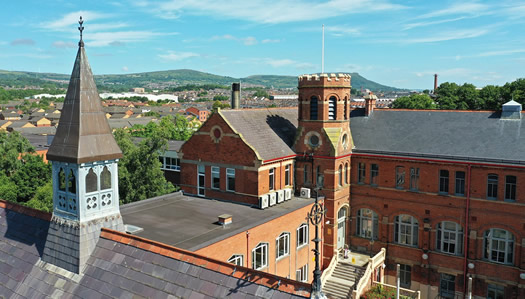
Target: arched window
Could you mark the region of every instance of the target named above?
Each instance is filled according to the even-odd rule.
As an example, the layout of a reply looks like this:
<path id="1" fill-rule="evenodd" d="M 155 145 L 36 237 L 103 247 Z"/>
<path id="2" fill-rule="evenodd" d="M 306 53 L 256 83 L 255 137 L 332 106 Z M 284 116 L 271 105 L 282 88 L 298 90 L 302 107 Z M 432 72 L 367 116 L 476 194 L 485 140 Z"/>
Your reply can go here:
<path id="1" fill-rule="evenodd" d="M 370 209 L 365 208 L 358 210 L 357 216 L 357 235 L 364 238 L 370 239 L 374 239 L 374 240 L 378 238 L 378 215 L 374 211 Z"/>
<path id="2" fill-rule="evenodd" d="M 443 221 L 437 225 L 437 242 L 436 249 L 441 252 L 446 253 L 457 255 L 462 254 L 463 244 L 463 234 L 462 227 L 458 224 L 454 222 L 447 221 Z"/>
<path id="3" fill-rule="evenodd" d="M 399 244 L 411 246 L 418 246 L 418 221 L 413 217 L 409 215 L 400 215 L 395 217 L 394 242 Z"/>
<path id="4" fill-rule="evenodd" d="M 344 119 L 347 120 L 348 118 L 348 99 L 349 98 L 345 97 L 344 104 Z"/>
<path id="5" fill-rule="evenodd" d="M 341 164 L 339 167 L 339 172 L 338 176 L 339 180 L 339 186 L 342 186 L 343 184 L 343 168 Z"/>
<path id="6" fill-rule="evenodd" d="M 484 235 L 484 258 L 490 261 L 498 263 L 507 264 L 513 264 L 514 248 L 514 236 L 508 231 L 501 229 L 493 228 L 486 231 Z"/>
<path id="7" fill-rule="evenodd" d="M 59 188 L 60 191 L 66 191 L 66 175 L 63 168 L 60 168 L 60 170 L 58 174 Z"/>
<path id="8" fill-rule="evenodd" d="M 312 96 L 310 100 L 310 120 L 317 120 L 318 118 L 318 99 L 316 96 Z"/>
<path id="9" fill-rule="evenodd" d="M 309 236 L 308 235 L 308 225 L 304 223 L 297 228 L 297 248 L 301 247 L 307 244 Z"/>
<path id="10" fill-rule="evenodd" d="M 86 193 L 88 193 L 93 192 L 98 190 L 97 181 L 97 176 L 94 171 L 91 167 L 85 179 L 86 189 Z"/>
<path id="11" fill-rule="evenodd" d="M 111 173 L 108 168 L 107 166 L 104 166 L 100 176 L 100 182 L 101 190 L 111 189 Z"/>
<path id="12" fill-rule="evenodd" d="M 338 214 L 338 222 L 340 221 L 344 221 L 346 219 L 347 215 L 347 209 L 344 207 L 343 207 L 339 209 Z"/>
<path id="13" fill-rule="evenodd" d="M 74 194 L 76 194 L 76 178 L 73 172 L 73 170 L 70 170 L 68 174 L 68 192 Z"/>
<path id="14" fill-rule="evenodd" d="M 276 258 L 278 259 L 285 256 L 289 255 L 290 251 L 289 250 L 290 237 L 290 233 L 284 232 L 286 233 L 281 233 L 277 239 L 276 240 Z"/>
<path id="15" fill-rule="evenodd" d="M 268 266 L 268 243 L 259 243 L 252 251 L 252 268 L 258 270 L 262 269 Z"/>
<path id="16" fill-rule="evenodd" d="M 328 104 L 328 116 L 329 120 L 336 120 L 337 118 L 337 99 L 335 96 L 331 96 L 329 99 Z"/>
<path id="17" fill-rule="evenodd" d="M 349 167 L 348 163 L 345 163 L 345 183 L 347 184 L 349 183 L 348 179 L 349 177 Z"/>

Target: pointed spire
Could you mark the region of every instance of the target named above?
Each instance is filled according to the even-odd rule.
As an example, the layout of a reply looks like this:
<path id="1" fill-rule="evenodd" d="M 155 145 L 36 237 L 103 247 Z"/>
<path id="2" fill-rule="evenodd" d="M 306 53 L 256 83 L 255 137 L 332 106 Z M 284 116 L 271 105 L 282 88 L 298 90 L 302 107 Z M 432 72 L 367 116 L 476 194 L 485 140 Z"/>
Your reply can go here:
<path id="1" fill-rule="evenodd" d="M 101 102 L 82 41 L 83 22 L 80 18 L 79 29 L 81 33 L 81 38 L 76 58 L 65 99 L 64 104 L 56 134 L 47 154 L 47 159 L 53 161 L 59 161 L 78 164 L 97 161 L 117 159 L 122 157 L 122 153 L 115 140 L 102 107 Z"/>

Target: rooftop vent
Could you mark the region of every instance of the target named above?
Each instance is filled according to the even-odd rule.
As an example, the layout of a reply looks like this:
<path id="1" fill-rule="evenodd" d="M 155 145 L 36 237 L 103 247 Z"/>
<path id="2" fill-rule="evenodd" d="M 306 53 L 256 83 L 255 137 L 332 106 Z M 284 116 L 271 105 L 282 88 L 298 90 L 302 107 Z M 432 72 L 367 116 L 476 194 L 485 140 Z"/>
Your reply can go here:
<path id="1" fill-rule="evenodd" d="M 124 225 L 125 229 L 125 232 L 128 234 L 134 235 L 143 231 L 144 229 L 140 227 L 134 225 L 126 224 Z"/>
<path id="2" fill-rule="evenodd" d="M 521 117 L 522 105 L 519 103 L 513 100 L 510 101 L 502 105 L 502 110 L 501 119 L 515 119 L 519 120 Z"/>
<path id="3" fill-rule="evenodd" d="M 227 214 L 223 214 L 219 216 L 218 217 L 218 224 L 224 226 L 228 225 L 232 223 L 232 215 Z"/>

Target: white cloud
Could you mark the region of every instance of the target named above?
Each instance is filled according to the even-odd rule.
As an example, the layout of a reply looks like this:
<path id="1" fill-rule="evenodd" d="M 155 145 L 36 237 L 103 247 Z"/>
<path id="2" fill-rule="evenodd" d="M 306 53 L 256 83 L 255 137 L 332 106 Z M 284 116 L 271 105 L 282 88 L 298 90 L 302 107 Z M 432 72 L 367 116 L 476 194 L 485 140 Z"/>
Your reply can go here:
<path id="1" fill-rule="evenodd" d="M 468 18 L 464 16 L 455 18 L 438 20 L 434 21 L 424 22 L 411 23 L 404 25 L 403 30 L 409 30 L 415 28 L 427 26 L 440 24 L 458 21 Z"/>
<path id="2" fill-rule="evenodd" d="M 257 44 L 257 42 L 256 38 L 249 36 L 251 37 L 242 38 L 243 44 L 249 46 Z"/>
<path id="3" fill-rule="evenodd" d="M 57 20 L 48 22 L 44 22 L 40 24 L 40 27 L 48 30 L 57 31 L 70 31 L 76 27 L 71 26 L 74 24 L 78 25 L 79 18 L 81 15 L 85 22 L 92 22 L 99 19 L 109 18 L 112 15 L 91 11 L 79 11 L 75 12 L 72 12 L 65 15 L 61 18 Z"/>
<path id="4" fill-rule="evenodd" d="M 168 51 L 168 53 L 166 54 L 160 54 L 157 56 L 163 59 L 163 60 L 172 61 L 178 61 L 186 59 L 193 57 L 197 57 L 200 56 L 199 54 L 191 52 L 180 52 Z"/>
<path id="5" fill-rule="evenodd" d="M 417 43 L 429 43 L 446 41 L 473 38 L 485 35 L 492 31 L 486 28 L 479 28 L 477 29 L 469 29 L 452 31 L 435 34 L 430 35 L 426 37 L 406 39 L 401 41 L 399 42 L 412 44 Z"/>
<path id="6" fill-rule="evenodd" d="M 490 51 L 481 53 L 475 56 L 482 57 L 503 56 L 521 53 L 525 53 L 525 49 L 510 49 L 508 50 Z"/>
<path id="7" fill-rule="evenodd" d="M 335 36 L 359 36 L 361 33 L 359 29 L 350 27 L 351 26 L 345 25 L 342 25 L 338 26 L 325 26 L 325 32 Z"/>
<path id="8" fill-rule="evenodd" d="M 260 42 L 263 44 L 272 43 L 278 43 L 282 41 L 279 39 L 264 39 Z"/>
<path id="9" fill-rule="evenodd" d="M 279 59 L 267 58 L 263 60 L 263 64 L 264 63 L 271 66 L 275 68 L 286 67 L 292 67 L 296 69 L 302 69 L 313 68 L 314 66 L 313 64 L 309 63 L 299 62 L 294 60 L 288 59 Z"/>
<path id="10" fill-rule="evenodd" d="M 467 3 L 463 2 L 459 2 L 452 5 L 444 9 L 438 10 L 418 16 L 414 19 L 422 19 L 438 17 L 450 15 L 474 15 L 487 12 L 491 8 L 487 5 L 474 2 Z"/>
<path id="11" fill-rule="evenodd" d="M 418 77 L 433 76 L 434 74 L 438 74 L 439 76 L 450 77 L 454 76 L 463 77 L 467 77 L 471 76 L 474 72 L 474 71 L 469 69 L 463 68 L 453 68 L 451 69 L 445 69 L 429 71 L 418 72 L 414 74 Z"/>
<path id="12" fill-rule="evenodd" d="M 160 17 L 170 16 L 176 16 L 185 12 L 196 15 L 205 15 L 209 16 L 243 20 L 258 23 L 283 23 L 310 20 L 315 20 L 345 15 L 365 11 L 369 12 L 376 11 L 389 11 L 403 9 L 407 7 L 397 4 L 391 3 L 387 0 L 331 0 L 319 3 L 315 3 L 305 0 L 284 0 L 276 2 L 271 2 L 267 0 L 253 0 L 249 1 L 235 0 L 226 2 L 210 0 L 171 0 L 162 3 L 148 6 Z"/>
<path id="13" fill-rule="evenodd" d="M 251 36 L 247 37 L 243 37 L 239 38 L 229 34 L 225 34 L 225 35 L 218 36 L 214 36 L 208 40 L 211 40 L 209 41 L 223 40 L 227 40 L 238 41 L 242 43 L 247 46 L 249 46 L 257 44 L 258 42 L 256 38 Z"/>
<path id="14" fill-rule="evenodd" d="M 18 45 L 27 46 L 31 46 L 35 45 L 35 41 L 31 39 L 28 39 L 22 38 L 20 39 L 16 39 L 11 42 L 11 45 L 14 46 L 20 46 Z"/>
<path id="15" fill-rule="evenodd" d="M 94 47 L 108 46 L 111 45 L 113 46 L 122 45 L 126 43 L 141 42 L 153 38 L 153 37 L 167 35 L 167 34 L 148 31 L 120 31 L 116 32 L 97 32 L 89 34 L 84 36 L 84 39 L 87 45 Z"/>
<path id="16" fill-rule="evenodd" d="M 52 45 L 57 48 L 74 48 L 78 45 L 77 44 L 72 42 L 58 41 L 54 41 Z"/>
<path id="17" fill-rule="evenodd" d="M 123 66 L 121 69 L 122 71 L 127 72 L 129 71 L 129 68 L 127 66 Z"/>

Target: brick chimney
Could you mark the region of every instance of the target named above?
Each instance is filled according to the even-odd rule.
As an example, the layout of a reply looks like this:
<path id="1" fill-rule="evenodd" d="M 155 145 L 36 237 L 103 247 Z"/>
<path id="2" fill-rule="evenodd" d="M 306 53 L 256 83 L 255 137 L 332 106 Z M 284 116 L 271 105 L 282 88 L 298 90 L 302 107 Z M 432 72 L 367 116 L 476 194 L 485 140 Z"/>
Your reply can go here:
<path id="1" fill-rule="evenodd" d="M 376 106 L 377 96 L 371 92 L 366 96 L 364 97 L 365 101 L 365 115 L 368 116 L 372 113 Z"/>
<path id="2" fill-rule="evenodd" d="M 436 93 L 438 86 L 438 74 L 434 74 L 434 94 Z"/>

